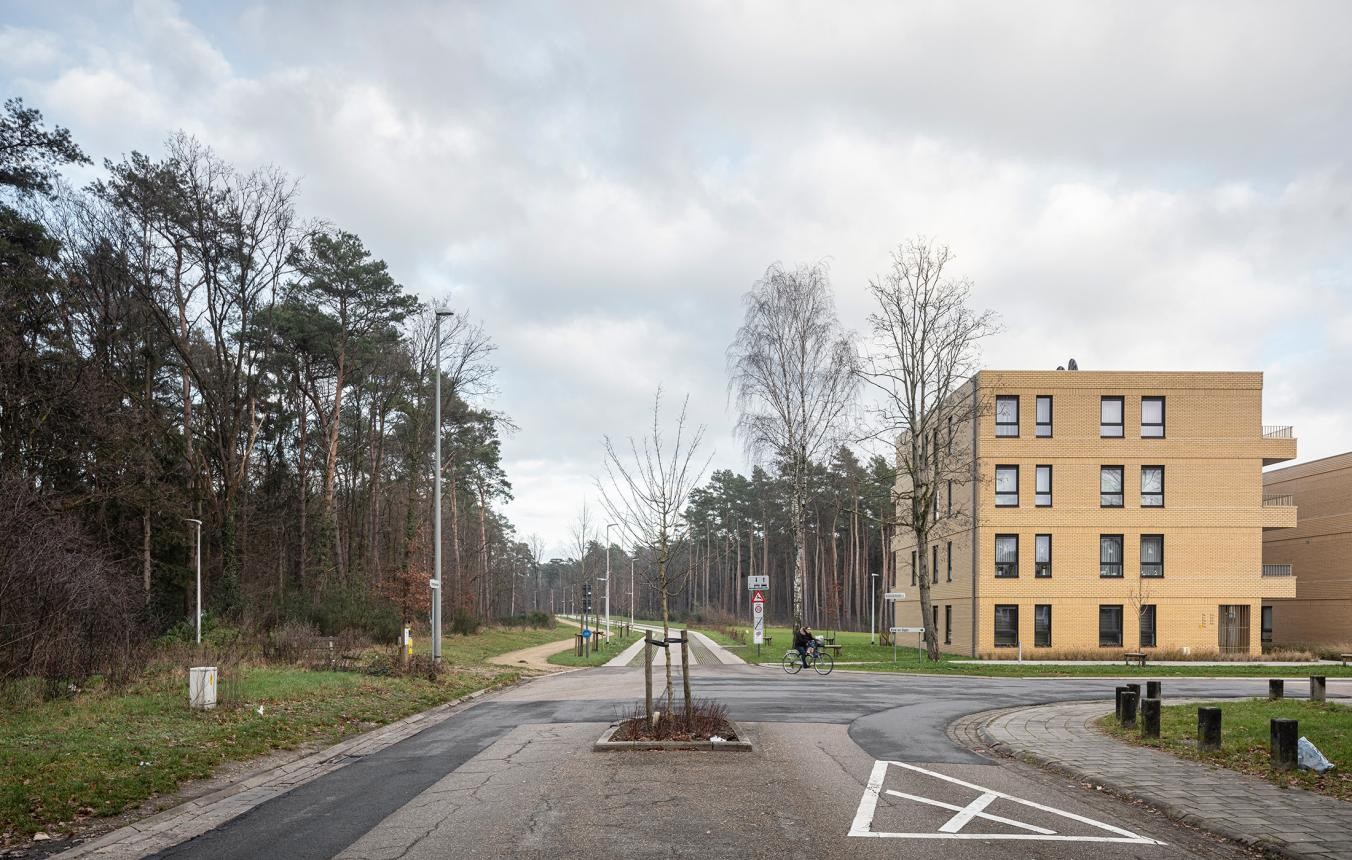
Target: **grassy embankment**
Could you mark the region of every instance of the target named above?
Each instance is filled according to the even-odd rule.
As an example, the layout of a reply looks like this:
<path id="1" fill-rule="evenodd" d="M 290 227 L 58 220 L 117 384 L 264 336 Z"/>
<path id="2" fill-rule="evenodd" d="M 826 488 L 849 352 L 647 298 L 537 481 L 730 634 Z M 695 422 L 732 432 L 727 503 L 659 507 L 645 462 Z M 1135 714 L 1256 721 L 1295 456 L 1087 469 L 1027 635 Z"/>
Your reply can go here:
<path id="1" fill-rule="evenodd" d="M 312 671 L 287 665 L 242 664 L 221 677 L 222 704 L 213 711 L 195 712 L 188 709 L 186 674 L 182 666 L 159 664 L 123 689 L 112 690 L 95 678 L 67 699 L 40 701 L 37 684 L 13 684 L 4 689 L 0 718 L 0 844 L 18 842 L 41 830 L 55 836 L 72 832 L 89 819 L 116 814 L 156 796 L 171 793 L 183 781 L 206 777 L 222 764 L 250 759 L 273 751 L 321 746 L 482 689 L 516 681 L 519 670 L 484 664 L 488 656 L 561 639 L 572 629 L 562 626 L 547 629 L 489 628 L 470 636 L 450 636 L 442 640 L 446 669 L 434 682 L 425 677 L 368 675 L 360 672 Z"/>
<path id="2" fill-rule="evenodd" d="M 868 632 L 836 632 L 836 643 L 844 646 L 835 657 L 838 670 L 1000 677 L 1217 677 L 1302 678 L 1315 673 L 1333 678 L 1352 677 L 1352 668 L 1333 664 L 1301 666 L 1229 665 L 1201 666 L 1183 666 L 1161 661 L 1151 662 L 1147 666 L 1054 664 L 957 662 L 966 659 L 944 654 L 936 661 L 927 661 L 921 649 L 898 645 L 895 663 L 891 646 L 871 645 Z M 764 633 L 774 641 L 761 649 L 761 663 L 778 664 L 793 641 L 789 628 L 767 626 Z M 755 661 L 756 648 L 711 631 L 700 629 L 750 663 Z M 737 627 L 747 643 L 751 642 L 751 627 Z M 901 641 L 915 642 L 914 634 L 901 634 Z M 814 631 L 818 636 L 833 632 L 819 628 Z"/>
<path id="3" fill-rule="evenodd" d="M 1161 738 L 1144 740 L 1137 730 L 1123 730 L 1111 714 L 1099 721 L 1099 726 L 1112 735 L 1126 741 L 1163 750 L 1182 757 L 1206 762 L 1267 779 L 1280 785 L 1303 788 L 1352 801 L 1352 707 L 1335 703 L 1314 703 L 1307 700 L 1253 700 L 1208 703 L 1222 709 L 1222 746 L 1219 751 L 1203 753 L 1197 750 L 1197 708 L 1204 706 L 1195 704 L 1166 706 L 1161 709 Z M 1270 767 L 1270 723 L 1273 718 L 1298 719 L 1300 735 L 1307 737 L 1336 767 L 1323 775 L 1304 770 L 1277 772 Z"/>
<path id="4" fill-rule="evenodd" d="M 642 632 L 632 632 L 627 635 L 621 635 L 617 627 L 613 627 L 614 633 L 611 642 L 593 650 L 587 657 L 579 656 L 571 649 L 550 656 L 547 662 L 557 665 L 574 667 L 601 666 L 620 654 L 626 647 L 642 638 Z"/>

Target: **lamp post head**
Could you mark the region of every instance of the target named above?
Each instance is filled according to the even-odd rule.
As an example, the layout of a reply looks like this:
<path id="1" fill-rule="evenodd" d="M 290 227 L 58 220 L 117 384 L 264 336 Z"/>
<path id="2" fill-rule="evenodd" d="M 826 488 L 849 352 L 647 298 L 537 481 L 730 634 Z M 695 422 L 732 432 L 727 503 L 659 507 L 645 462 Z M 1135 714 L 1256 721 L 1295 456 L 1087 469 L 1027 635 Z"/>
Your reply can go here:
<path id="1" fill-rule="evenodd" d="M 195 523 L 199 528 L 202 524 L 202 521 L 200 519 L 190 518 L 184 518 L 184 522 Z"/>
<path id="2" fill-rule="evenodd" d="M 436 317 L 454 316 L 454 312 L 449 310 L 436 310 L 435 313 Z"/>

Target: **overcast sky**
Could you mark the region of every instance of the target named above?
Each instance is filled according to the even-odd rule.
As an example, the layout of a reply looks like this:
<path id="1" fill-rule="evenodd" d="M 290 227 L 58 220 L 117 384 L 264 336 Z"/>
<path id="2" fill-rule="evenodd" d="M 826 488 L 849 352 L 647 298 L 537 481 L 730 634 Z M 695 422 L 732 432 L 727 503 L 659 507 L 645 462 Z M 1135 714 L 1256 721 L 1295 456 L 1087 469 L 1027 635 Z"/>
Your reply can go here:
<path id="1" fill-rule="evenodd" d="M 771 262 L 828 261 L 843 323 L 862 331 L 868 309 L 864 288 L 902 239 L 925 233 L 951 245 L 981 307 L 998 311 L 1006 328 L 983 351 L 987 367 L 1052 368 L 1074 355 L 1084 369 L 1212 369 L 1265 371 L 1264 422 L 1295 425 L 1302 461 L 1352 449 L 1352 61 L 1352 3 L 1320 3 L 608 3 L 137 3 L 4 0 L 0 8 L 0 96 L 18 95 L 70 130 L 96 161 L 135 150 L 156 153 L 170 131 L 185 128 L 243 167 L 270 161 L 302 177 L 302 211 L 358 233 L 403 284 L 428 299 L 445 295 L 484 324 L 500 347 L 497 407 L 521 425 L 504 447 L 516 498 L 507 511 L 523 537 L 534 532 L 561 553 L 582 497 L 593 497 L 602 435 L 640 433 L 658 383 L 674 396 L 690 393 L 693 418 L 707 425 L 716 465 L 746 469 L 727 402 L 724 351 L 741 318 L 740 297 Z"/>

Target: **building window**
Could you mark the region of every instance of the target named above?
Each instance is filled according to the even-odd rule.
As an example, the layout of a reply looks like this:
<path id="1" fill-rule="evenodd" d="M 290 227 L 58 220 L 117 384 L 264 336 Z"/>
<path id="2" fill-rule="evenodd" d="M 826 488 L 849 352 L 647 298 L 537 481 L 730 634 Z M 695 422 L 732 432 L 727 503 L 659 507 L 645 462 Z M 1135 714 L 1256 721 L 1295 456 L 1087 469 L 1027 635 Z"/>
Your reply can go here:
<path id="1" fill-rule="evenodd" d="M 917 585 L 917 558 L 916 551 L 912 549 L 911 556 L 911 585 Z"/>
<path id="2" fill-rule="evenodd" d="M 1048 604 L 1037 604 L 1035 608 L 1035 647 L 1051 647 L 1051 639 L 1052 607 Z"/>
<path id="3" fill-rule="evenodd" d="M 1122 605 L 1099 605 L 1099 647 L 1122 647 L 1122 633 L 1123 609 Z"/>
<path id="4" fill-rule="evenodd" d="M 995 553 L 996 557 L 996 578 L 1016 578 L 1018 574 L 1018 534 L 996 535 Z"/>
<path id="5" fill-rule="evenodd" d="M 1050 534 L 1037 534 L 1035 538 L 1035 578 L 1050 578 L 1052 574 L 1052 539 Z"/>
<path id="6" fill-rule="evenodd" d="M 932 605 L 932 622 L 933 626 L 932 628 L 936 636 L 938 632 L 939 618 L 939 605 Z"/>
<path id="7" fill-rule="evenodd" d="M 952 480 L 947 480 L 947 513 L 950 517 L 953 513 L 953 484 Z"/>
<path id="8" fill-rule="evenodd" d="M 951 452 L 953 446 L 954 438 L 954 425 L 953 418 L 951 415 L 947 417 L 947 434 L 948 448 Z"/>
<path id="9" fill-rule="evenodd" d="M 1124 466 L 1101 466 L 1100 478 L 1101 507 L 1124 507 L 1124 492 L 1123 488 L 1124 474 Z"/>
<path id="10" fill-rule="evenodd" d="M 1164 507 L 1164 465 L 1141 466 L 1141 507 Z"/>
<path id="11" fill-rule="evenodd" d="M 938 571 L 938 545 L 934 544 L 932 547 L 932 582 L 937 584 L 939 580 Z"/>
<path id="12" fill-rule="evenodd" d="M 951 644 L 952 614 L 952 605 L 944 605 L 944 644 Z"/>
<path id="13" fill-rule="evenodd" d="M 1156 647 L 1156 606 L 1152 604 L 1148 604 L 1140 606 L 1139 623 L 1140 634 L 1139 641 L 1142 648 L 1151 648 Z"/>
<path id="14" fill-rule="evenodd" d="M 952 550 L 953 546 L 951 541 L 948 541 L 946 548 L 946 581 L 952 582 L 952 558 L 953 554 Z"/>
<path id="15" fill-rule="evenodd" d="M 1019 433 L 1019 396 L 997 396 L 995 413 L 996 421 L 996 437 L 1017 437 Z"/>
<path id="16" fill-rule="evenodd" d="M 996 647 L 1014 647 L 1018 645 L 1018 605 L 995 605 L 994 610 L 994 643 Z"/>
<path id="17" fill-rule="evenodd" d="M 1120 437 L 1124 435 L 1123 426 L 1124 398 L 1120 396 L 1106 396 L 1101 398 L 1100 437 Z"/>
<path id="18" fill-rule="evenodd" d="M 1035 419 L 1036 423 L 1035 436 L 1045 438 L 1053 436 L 1053 397 L 1046 395 L 1038 395 L 1035 401 Z"/>
<path id="19" fill-rule="evenodd" d="M 934 490 L 933 501 L 933 522 L 938 522 L 940 515 L 940 502 L 936 486 Z"/>
<path id="20" fill-rule="evenodd" d="M 997 507 L 1017 507 L 1019 503 L 1019 467 L 1015 465 L 996 465 L 996 496 L 995 503 Z"/>
<path id="21" fill-rule="evenodd" d="M 1100 576 L 1104 578 L 1121 578 L 1123 574 L 1123 535 L 1100 535 Z"/>
<path id="22" fill-rule="evenodd" d="M 1270 644 L 1273 640 L 1273 607 L 1270 605 L 1261 606 L 1261 642 L 1264 644 Z"/>
<path id="23" fill-rule="evenodd" d="M 1141 570 L 1141 576 L 1155 578 L 1164 576 L 1164 564 L 1163 560 L 1164 538 L 1163 534 L 1142 534 L 1140 548 Z"/>
<path id="24" fill-rule="evenodd" d="M 1052 505 L 1052 465 L 1037 465 L 1035 469 L 1035 505 L 1043 507 Z"/>
<path id="25" fill-rule="evenodd" d="M 1141 404 L 1141 438 L 1163 438 L 1165 434 L 1165 397 L 1142 397 Z"/>

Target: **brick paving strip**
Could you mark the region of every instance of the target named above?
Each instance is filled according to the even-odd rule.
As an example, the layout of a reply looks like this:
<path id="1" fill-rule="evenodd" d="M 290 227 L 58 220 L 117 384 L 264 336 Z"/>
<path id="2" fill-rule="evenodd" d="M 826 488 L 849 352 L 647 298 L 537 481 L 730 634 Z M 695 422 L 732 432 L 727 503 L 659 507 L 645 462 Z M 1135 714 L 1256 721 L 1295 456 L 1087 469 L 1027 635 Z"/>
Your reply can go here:
<path id="1" fill-rule="evenodd" d="M 1327 860 L 1352 857 L 1352 803 L 1297 788 L 1283 788 L 1256 777 L 1118 741 L 1091 725 L 1113 709 L 1099 700 L 990 711 L 961 718 L 949 727 L 949 737 L 968 747 L 990 749 L 1108 789 L 1117 794 L 1152 805 L 1170 817 L 1281 856 Z"/>
<path id="2" fill-rule="evenodd" d="M 55 856 L 62 858 L 108 857 L 125 858 L 145 857 L 205 833 L 263 803 L 336 770 L 356 760 L 379 751 L 443 721 L 484 695 L 517 685 L 513 683 L 484 689 L 394 722 L 245 779 L 79 845 Z"/>

